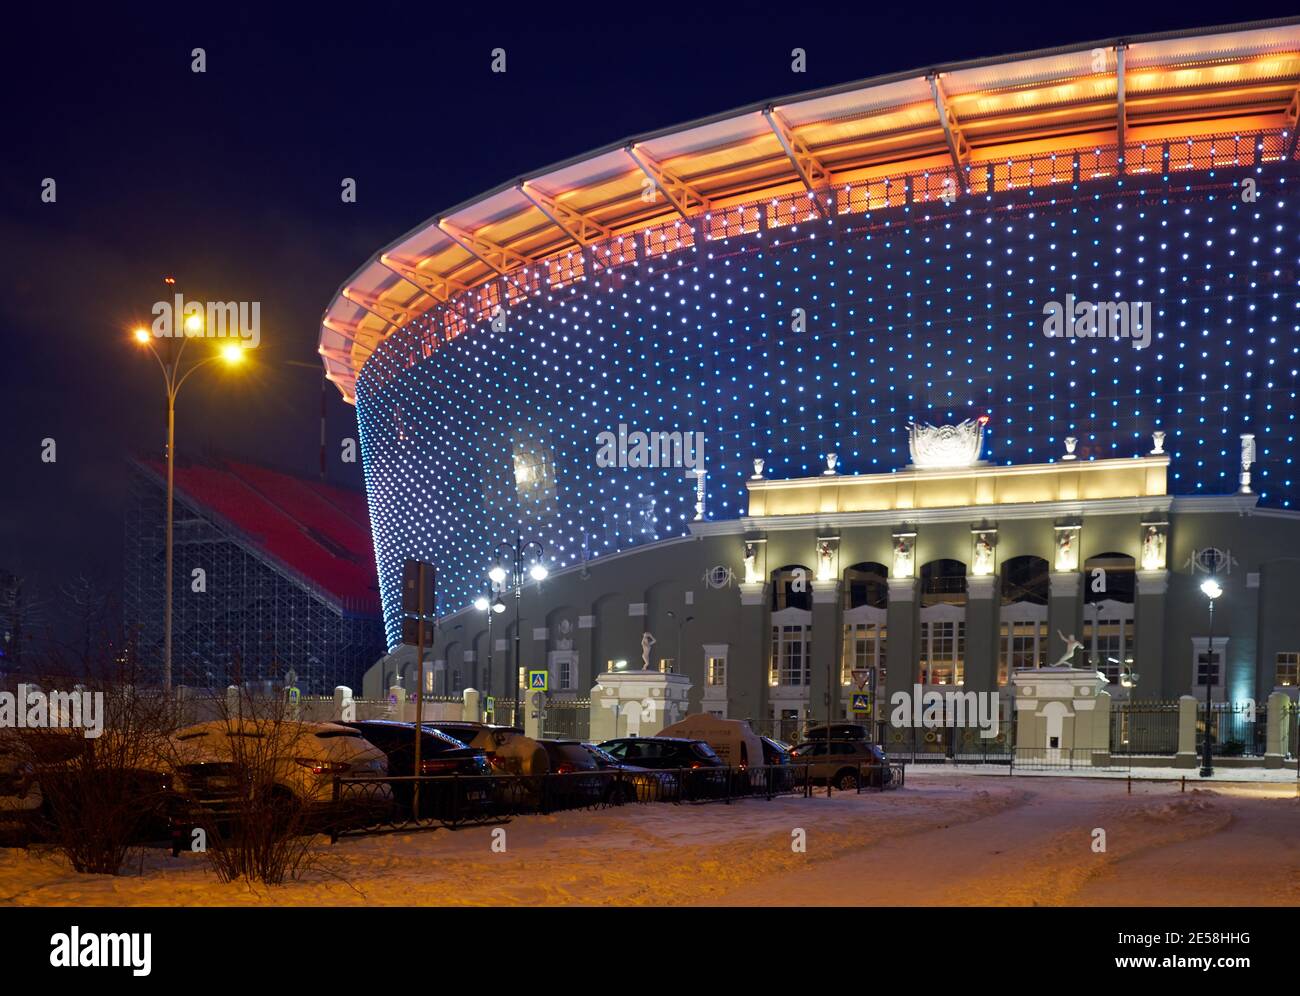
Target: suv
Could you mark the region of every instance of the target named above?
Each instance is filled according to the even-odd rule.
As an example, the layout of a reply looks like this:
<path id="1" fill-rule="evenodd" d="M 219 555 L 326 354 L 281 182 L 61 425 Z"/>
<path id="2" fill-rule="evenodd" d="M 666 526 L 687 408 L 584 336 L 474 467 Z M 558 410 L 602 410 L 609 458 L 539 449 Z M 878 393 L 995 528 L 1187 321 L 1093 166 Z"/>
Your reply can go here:
<path id="1" fill-rule="evenodd" d="M 857 790 L 860 777 L 873 787 L 883 787 L 893 779 L 885 752 L 879 745 L 862 740 L 804 741 L 791 750 L 791 762 L 795 765 L 805 765 L 806 776 L 814 783 L 828 783 L 843 791 Z"/>
<path id="2" fill-rule="evenodd" d="M 464 783 L 426 782 L 421 784 L 419 817 L 454 818 L 485 808 L 492 794 L 491 769 L 484 751 L 470 746 L 426 724 L 421 731 L 420 774 L 424 776 L 468 776 Z M 353 728 L 388 757 L 388 776 L 396 778 L 414 775 L 414 723 L 385 720 L 344 721 L 341 725 Z M 413 803 L 413 781 L 391 781 L 394 798 L 402 815 L 411 814 Z"/>
<path id="3" fill-rule="evenodd" d="M 705 741 L 670 737 L 627 737 L 605 741 L 598 746 L 622 763 L 655 770 L 681 770 L 676 788 L 682 798 L 689 798 L 693 795 L 718 796 L 728 792 L 727 766 Z"/>

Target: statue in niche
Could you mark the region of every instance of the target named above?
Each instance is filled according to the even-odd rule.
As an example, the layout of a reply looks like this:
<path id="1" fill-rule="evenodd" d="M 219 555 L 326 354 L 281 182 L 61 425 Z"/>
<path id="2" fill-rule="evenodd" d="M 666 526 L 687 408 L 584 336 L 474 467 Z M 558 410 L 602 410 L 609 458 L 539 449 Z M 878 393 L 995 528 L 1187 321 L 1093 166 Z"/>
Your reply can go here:
<path id="1" fill-rule="evenodd" d="M 749 543 L 745 544 L 744 557 L 745 583 L 755 583 L 758 579 L 756 565 L 757 551 L 756 544 Z"/>
<path id="2" fill-rule="evenodd" d="M 833 553 L 830 544 L 824 541 L 818 545 L 818 557 L 819 561 L 818 580 L 827 580 L 833 578 L 833 566 L 832 561 Z"/>
<path id="3" fill-rule="evenodd" d="M 1165 565 L 1165 537 L 1155 525 L 1148 525 L 1144 534 L 1143 543 L 1142 565 L 1144 570 L 1159 570 Z"/>
<path id="4" fill-rule="evenodd" d="M 1056 566 L 1058 570 L 1072 570 L 1076 564 L 1074 544 L 1075 534 L 1073 529 L 1063 529 L 1058 532 L 1058 546 Z"/>
<path id="5" fill-rule="evenodd" d="M 894 576 L 901 578 L 907 578 L 912 576 L 913 564 L 913 538 L 906 536 L 899 536 L 895 538 L 894 557 Z"/>
<path id="6" fill-rule="evenodd" d="M 992 545 L 989 541 L 987 533 L 980 532 L 975 543 L 973 573 L 978 576 L 989 575 L 993 573 L 993 565 L 994 553 Z"/>

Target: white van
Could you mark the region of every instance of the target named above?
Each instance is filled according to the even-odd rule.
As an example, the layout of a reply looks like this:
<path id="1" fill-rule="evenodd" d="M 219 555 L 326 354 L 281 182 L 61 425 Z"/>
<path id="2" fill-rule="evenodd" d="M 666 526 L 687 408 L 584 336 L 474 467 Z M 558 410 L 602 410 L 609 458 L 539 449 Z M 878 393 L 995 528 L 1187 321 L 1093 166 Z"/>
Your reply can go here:
<path id="1" fill-rule="evenodd" d="M 705 741 L 729 767 L 761 766 L 764 762 L 764 754 L 761 740 L 744 720 L 720 719 L 705 712 L 688 716 L 677 723 L 662 729 L 657 736 L 682 738 Z"/>

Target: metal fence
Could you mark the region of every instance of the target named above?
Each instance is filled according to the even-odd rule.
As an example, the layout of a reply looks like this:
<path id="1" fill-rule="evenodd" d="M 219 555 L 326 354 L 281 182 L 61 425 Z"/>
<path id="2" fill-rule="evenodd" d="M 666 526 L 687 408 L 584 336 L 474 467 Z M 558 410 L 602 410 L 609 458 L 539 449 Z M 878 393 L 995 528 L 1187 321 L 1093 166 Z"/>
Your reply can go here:
<path id="1" fill-rule="evenodd" d="M 1213 703 L 1209 728 L 1212 755 L 1228 757 L 1235 756 L 1262 756 L 1266 753 L 1267 737 L 1267 707 L 1262 705 L 1233 702 L 1229 703 Z M 1203 702 L 1197 710 L 1197 735 L 1198 753 L 1202 752 L 1206 733 L 1205 710 Z"/>
<path id="2" fill-rule="evenodd" d="M 619 769 L 535 775 L 335 777 L 333 784 L 332 815 L 325 830 L 334 842 L 343 836 L 402 830 L 451 828 L 497 824 L 526 814 L 545 814 L 568 809 L 591 810 L 650 803 L 699 804 L 794 796 L 832 795 L 836 790 L 813 776 L 808 764 L 764 766 L 674 769 L 630 772 Z M 859 777 L 851 793 L 904 787 L 905 773 L 902 764 L 859 764 Z"/>
<path id="3" fill-rule="evenodd" d="M 1111 755 L 1146 755 L 1171 756 L 1177 753 L 1179 736 L 1179 705 L 1177 701 L 1148 701 L 1118 702 L 1113 704 L 1111 714 L 1110 749 Z"/>
<path id="4" fill-rule="evenodd" d="M 587 740 L 590 734 L 590 699 L 584 698 L 562 699 L 550 699 L 545 706 L 543 726 L 545 737 L 550 738 Z"/>

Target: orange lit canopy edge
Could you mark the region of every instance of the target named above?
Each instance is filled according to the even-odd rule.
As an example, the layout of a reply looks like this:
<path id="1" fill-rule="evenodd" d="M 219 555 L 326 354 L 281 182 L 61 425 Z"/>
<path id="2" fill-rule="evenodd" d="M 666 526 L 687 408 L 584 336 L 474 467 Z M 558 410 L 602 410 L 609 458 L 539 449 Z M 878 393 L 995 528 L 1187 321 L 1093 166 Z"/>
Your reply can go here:
<path id="1" fill-rule="evenodd" d="M 342 285 L 323 317 L 318 348 L 328 375 L 348 403 L 355 403 L 356 375 L 379 343 L 397 328 L 440 305 L 448 305 L 439 337 L 450 338 L 517 298 L 582 278 L 586 270 L 693 243 L 697 229 L 706 240 L 816 218 L 819 213 L 862 211 L 901 203 L 907 177 L 913 201 L 938 199 L 945 179 L 957 177 L 958 189 L 982 192 L 1057 181 L 1160 170 L 1162 157 L 1147 146 L 1188 139 L 1185 169 L 1240 164 L 1240 149 L 1213 149 L 1213 136 L 1272 133 L 1263 161 L 1295 158 L 1300 92 L 1300 17 L 1283 20 L 1110 40 L 893 75 L 779 99 L 617 143 L 513 181 L 430 219 L 377 253 Z"/>

